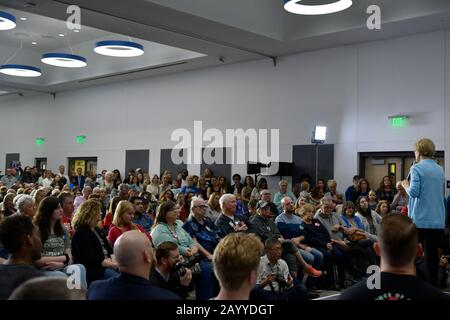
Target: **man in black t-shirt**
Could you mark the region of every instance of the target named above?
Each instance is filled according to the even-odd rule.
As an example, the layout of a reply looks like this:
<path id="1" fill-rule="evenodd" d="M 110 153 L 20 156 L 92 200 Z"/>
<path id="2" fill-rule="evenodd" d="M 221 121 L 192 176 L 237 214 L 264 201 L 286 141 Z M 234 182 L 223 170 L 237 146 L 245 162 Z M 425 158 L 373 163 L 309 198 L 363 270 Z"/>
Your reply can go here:
<path id="1" fill-rule="evenodd" d="M 418 242 L 418 231 L 410 218 L 399 214 L 389 214 L 382 219 L 378 236 L 378 241 L 374 246 L 375 251 L 381 258 L 381 262 L 380 266 L 381 272 L 377 280 L 377 273 L 369 277 L 367 281 L 361 282 L 348 289 L 343 291 L 339 298 L 341 300 L 450 300 L 449 296 L 426 282 L 416 277 L 415 262 L 416 255 L 422 255 L 422 247 Z"/>

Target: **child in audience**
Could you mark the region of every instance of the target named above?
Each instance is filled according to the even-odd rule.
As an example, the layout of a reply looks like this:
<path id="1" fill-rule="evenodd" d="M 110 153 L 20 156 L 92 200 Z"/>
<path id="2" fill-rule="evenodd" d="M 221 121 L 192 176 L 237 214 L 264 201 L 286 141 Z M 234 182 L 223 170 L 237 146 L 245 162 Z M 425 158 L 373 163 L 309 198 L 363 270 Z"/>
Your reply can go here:
<path id="1" fill-rule="evenodd" d="M 371 210 L 375 211 L 378 203 L 377 194 L 374 190 L 370 190 L 368 196 L 369 202 L 369 206 Z"/>

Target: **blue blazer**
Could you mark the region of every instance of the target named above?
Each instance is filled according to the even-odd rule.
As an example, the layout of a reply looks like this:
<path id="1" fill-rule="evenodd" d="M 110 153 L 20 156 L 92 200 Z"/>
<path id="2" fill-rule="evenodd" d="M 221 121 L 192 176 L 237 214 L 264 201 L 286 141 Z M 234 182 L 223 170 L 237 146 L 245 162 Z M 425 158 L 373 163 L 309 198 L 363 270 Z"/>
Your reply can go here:
<path id="1" fill-rule="evenodd" d="M 418 228 L 440 229 L 444 229 L 446 217 L 445 208 L 445 179 L 443 169 L 433 160 L 428 159 L 420 161 L 418 164 L 413 165 L 410 170 L 410 186 L 406 190 L 409 196 L 408 214 Z"/>

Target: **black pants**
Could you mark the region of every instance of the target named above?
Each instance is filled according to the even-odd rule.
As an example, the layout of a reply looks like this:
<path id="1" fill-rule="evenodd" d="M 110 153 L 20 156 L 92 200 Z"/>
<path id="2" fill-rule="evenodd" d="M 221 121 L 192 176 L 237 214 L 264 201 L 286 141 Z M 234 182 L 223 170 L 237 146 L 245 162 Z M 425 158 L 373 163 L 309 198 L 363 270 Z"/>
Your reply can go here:
<path id="1" fill-rule="evenodd" d="M 439 263 L 438 248 L 441 247 L 444 234 L 444 229 L 424 229 L 418 228 L 419 241 L 422 245 L 424 249 L 425 255 L 425 261 L 427 272 L 427 279 L 432 285 L 437 287 L 439 286 L 438 281 Z"/>

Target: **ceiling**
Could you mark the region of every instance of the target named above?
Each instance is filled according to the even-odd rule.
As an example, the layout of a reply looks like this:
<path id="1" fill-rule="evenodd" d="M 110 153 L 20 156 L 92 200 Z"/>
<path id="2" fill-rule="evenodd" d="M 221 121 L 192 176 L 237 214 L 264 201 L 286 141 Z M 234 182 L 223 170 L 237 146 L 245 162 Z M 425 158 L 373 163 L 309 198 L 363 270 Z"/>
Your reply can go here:
<path id="1" fill-rule="evenodd" d="M 40 92 L 50 93 L 108 83 L 259 59 L 267 59 L 268 63 L 276 63 L 278 57 L 291 54 L 442 29 L 450 28 L 450 0 L 353 0 L 353 6 L 342 12 L 320 16 L 302 16 L 289 13 L 283 10 L 283 0 L 129 0 L 125 1 L 95 0 L 56 1 L 46 0 L 0 0 L 0 9 L 15 14 L 18 19 L 23 15 L 27 17 L 27 21 L 18 20 L 18 28 L 0 32 L 0 62 L 2 63 L 13 55 L 22 42 L 23 49 L 13 58 L 17 60 L 19 55 L 28 62 L 36 64 L 43 69 L 44 75 L 38 79 L 18 79 L 0 75 L 0 90 L 15 94 L 20 93 L 24 95 Z M 92 52 L 95 42 L 113 37 L 123 41 L 129 37 L 145 46 L 145 54 L 140 57 L 127 59 L 104 57 Z M 39 55 L 55 50 L 70 51 L 88 57 L 88 67 L 75 70 L 70 70 L 42 65 Z M 74 33 L 65 27 L 66 9 L 71 3 L 81 7 L 82 32 Z M 367 8 L 374 4 L 381 8 L 382 30 L 369 30 L 366 26 Z M 306 4 L 320 4 L 333 2 L 331 0 L 302 0 Z M 36 41 L 38 45 L 32 45 L 31 41 Z M 60 32 L 66 37 L 59 37 Z"/>

